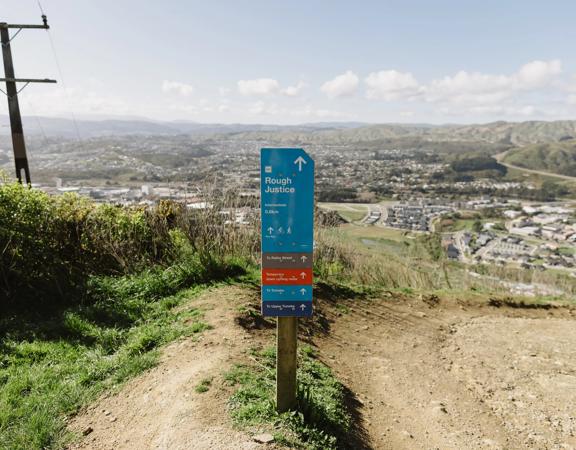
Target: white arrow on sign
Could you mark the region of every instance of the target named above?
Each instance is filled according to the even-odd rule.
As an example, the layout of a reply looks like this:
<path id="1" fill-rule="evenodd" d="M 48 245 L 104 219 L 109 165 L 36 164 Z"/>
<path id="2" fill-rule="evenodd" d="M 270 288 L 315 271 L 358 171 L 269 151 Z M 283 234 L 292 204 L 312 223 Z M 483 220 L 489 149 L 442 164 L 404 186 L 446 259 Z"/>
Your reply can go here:
<path id="1" fill-rule="evenodd" d="M 300 307 L 302 311 L 304 311 L 306 307 L 305 304 L 301 304 Z"/>
<path id="2" fill-rule="evenodd" d="M 305 295 L 306 291 L 306 289 L 302 288 L 300 291 L 302 295 Z"/>
<path id="3" fill-rule="evenodd" d="M 287 234 L 292 234 L 292 230 L 290 226 L 289 226 L 287 230 Z"/>
<path id="4" fill-rule="evenodd" d="M 305 279 L 306 277 L 306 273 L 302 272 L 300 275 L 302 279 Z"/>
<path id="5" fill-rule="evenodd" d="M 271 233 L 275 230 L 271 227 L 269 227 L 268 230 L 269 234 L 273 234 Z"/>
<path id="6" fill-rule="evenodd" d="M 294 164 L 298 164 L 299 172 L 303 171 L 302 170 L 302 164 L 307 164 L 306 160 L 300 156 L 294 161 Z"/>
<path id="7" fill-rule="evenodd" d="M 301 258 L 302 262 L 306 262 L 307 261 L 307 257 L 304 255 L 302 255 Z"/>

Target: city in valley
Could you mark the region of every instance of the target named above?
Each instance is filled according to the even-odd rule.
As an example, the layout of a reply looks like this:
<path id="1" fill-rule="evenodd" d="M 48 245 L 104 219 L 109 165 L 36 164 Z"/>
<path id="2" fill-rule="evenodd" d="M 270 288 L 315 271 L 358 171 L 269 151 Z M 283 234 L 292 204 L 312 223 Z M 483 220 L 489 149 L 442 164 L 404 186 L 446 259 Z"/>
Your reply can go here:
<path id="1" fill-rule="evenodd" d="M 379 251 L 381 242 L 410 240 L 419 235 L 432 234 L 440 236 L 444 257 L 473 278 L 496 284 L 512 293 L 527 295 L 560 295 L 565 293 L 561 285 L 540 280 L 537 272 L 551 273 L 569 280 L 576 277 L 576 178 L 530 171 L 508 163 L 502 156 L 515 147 L 496 141 L 466 141 L 466 136 L 453 139 L 444 137 L 407 142 L 403 140 L 369 141 L 351 134 L 347 139 L 335 139 L 325 130 L 287 131 L 165 135 L 139 134 L 89 137 L 84 139 L 46 137 L 36 134 L 30 140 L 30 156 L 34 186 L 54 195 L 73 192 L 100 202 L 128 205 L 152 205 L 163 200 L 183 202 L 190 210 L 211 207 L 210 196 L 222 191 L 233 192 L 243 200 L 242 207 L 226 212 L 232 225 L 247 226 L 257 222 L 260 190 L 259 149 L 264 146 L 286 147 L 288 142 L 296 142 L 316 159 L 316 204 L 320 211 L 336 211 L 345 234 L 354 227 L 353 240 L 372 251 Z M 483 267 L 501 267 L 537 273 L 527 281 L 503 279 L 492 270 L 487 274 Z M 12 172 L 9 136 L 0 136 L 0 160 L 6 173 Z M 269 189 L 290 189 L 279 185 Z"/>

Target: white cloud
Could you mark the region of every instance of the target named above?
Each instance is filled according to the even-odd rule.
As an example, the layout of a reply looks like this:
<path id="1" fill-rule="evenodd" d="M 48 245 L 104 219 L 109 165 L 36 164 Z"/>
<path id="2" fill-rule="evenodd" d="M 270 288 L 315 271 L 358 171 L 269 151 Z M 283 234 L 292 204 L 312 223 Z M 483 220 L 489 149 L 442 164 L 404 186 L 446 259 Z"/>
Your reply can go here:
<path id="1" fill-rule="evenodd" d="M 394 70 L 383 70 L 385 71 L 374 72 L 369 74 L 364 81 L 367 87 L 366 97 L 369 99 L 378 99 L 388 101 L 403 99 L 410 99 L 422 92 L 422 88 L 414 76 L 410 73 L 405 73 Z"/>
<path id="2" fill-rule="evenodd" d="M 553 88 L 554 82 L 561 73 L 561 63 L 558 59 L 549 61 L 533 61 L 522 66 L 515 72 L 509 75 L 483 74 L 485 73 L 460 71 L 453 76 L 447 76 L 438 80 L 434 80 L 425 87 L 426 99 L 430 102 L 449 103 L 465 105 L 482 105 L 497 104 L 512 98 L 522 92 L 531 92 Z"/>
<path id="3" fill-rule="evenodd" d="M 554 78 L 554 77 L 562 73 L 562 66 L 560 60 L 542 61 L 537 60 L 529 63 L 522 66 L 517 73 L 512 77 L 516 88 L 521 89 L 533 89 L 547 86 Z"/>
<path id="4" fill-rule="evenodd" d="M 237 84 L 239 93 L 244 96 L 259 95 L 269 95 L 277 93 L 280 89 L 279 81 L 269 78 L 258 78 L 260 79 L 244 80 L 239 80 Z"/>
<path id="5" fill-rule="evenodd" d="M 348 70 L 343 74 L 337 76 L 333 79 L 324 83 L 321 87 L 321 91 L 326 94 L 329 98 L 333 98 L 351 96 L 355 94 L 358 88 L 359 82 L 359 77 L 352 71 Z"/>
<path id="6" fill-rule="evenodd" d="M 278 94 L 290 97 L 297 97 L 306 86 L 308 85 L 302 81 L 300 81 L 295 85 L 282 88 L 280 84 L 277 80 L 269 78 L 258 78 L 260 79 L 245 80 L 241 80 L 237 82 L 238 91 L 241 95 L 248 96 L 265 96 L 276 95 Z"/>
<path id="7" fill-rule="evenodd" d="M 302 81 L 299 81 L 296 85 L 287 87 L 281 91 L 282 93 L 283 94 L 287 96 L 292 97 L 298 96 L 305 87 L 307 87 L 307 84 Z"/>
<path id="8" fill-rule="evenodd" d="M 188 96 L 194 93 L 195 89 L 192 85 L 180 82 L 164 80 L 161 88 L 163 92 L 168 93 L 175 93 L 182 96 Z"/>
<path id="9" fill-rule="evenodd" d="M 446 98 L 451 96 L 472 95 L 482 93 L 492 93 L 495 91 L 508 90 L 511 86 L 511 82 L 510 78 L 503 75 L 495 75 L 479 73 L 471 73 L 464 71 L 460 71 L 453 76 L 447 76 L 438 80 L 434 80 L 426 87 L 429 97 L 432 101 L 436 100 L 436 95 L 440 99 Z"/>
<path id="10" fill-rule="evenodd" d="M 34 89 L 24 90 L 20 95 L 21 106 L 25 114 L 51 116 L 56 115 L 65 116 L 69 115 L 71 111 L 78 114 L 100 114 L 115 115 L 136 114 L 135 108 L 127 102 L 124 98 L 105 93 L 82 86 L 63 88 L 54 88 L 50 85 L 44 88 L 40 87 Z M 0 104 L 0 113 L 3 113 L 3 108 L 4 104 Z"/>
<path id="11" fill-rule="evenodd" d="M 249 114 L 257 116 L 282 117 L 287 117 L 298 120 L 323 119 L 350 119 L 355 117 L 351 114 L 338 111 L 313 107 L 312 105 L 306 105 L 294 108 L 282 107 L 275 103 L 269 104 L 262 101 L 258 101 L 249 106 L 247 110 Z"/>

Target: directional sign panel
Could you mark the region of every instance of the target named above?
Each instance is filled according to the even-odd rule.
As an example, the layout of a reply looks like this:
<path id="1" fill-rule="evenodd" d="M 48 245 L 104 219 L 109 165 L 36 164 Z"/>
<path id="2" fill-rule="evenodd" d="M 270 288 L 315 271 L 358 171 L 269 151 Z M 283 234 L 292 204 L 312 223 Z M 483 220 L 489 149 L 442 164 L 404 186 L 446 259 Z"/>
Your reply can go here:
<path id="1" fill-rule="evenodd" d="M 312 266 L 314 207 L 314 162 L 303 149 L 265 149 L 261 149 L 261 205 L 262 267 L 262 311 L 264 316 L 310 316 L 312 312 Z"/>
<path id="2" fill-rule="evenodd" d="M 281 284 L 294 285 L 312 285 L 312 269 L 286 269 L 278 268 L 280 269 L 262 268 L 262 285 L 269 285 Z"/>
<path id="3" fill-rule="evenodd" d="M 304 268 L 313 268 L 313 253 L 280 253 L 262 253 L 262 268 L 295 268 L 299 267 Z"/>
<path id="4" fill-rule="evenodd" d="M 262 288 L 263 296 L 265 300 L 276 301 L 292 301 L 299 302 L 312 301 L 312 286 L 300 285 L 264 285 Z"/>

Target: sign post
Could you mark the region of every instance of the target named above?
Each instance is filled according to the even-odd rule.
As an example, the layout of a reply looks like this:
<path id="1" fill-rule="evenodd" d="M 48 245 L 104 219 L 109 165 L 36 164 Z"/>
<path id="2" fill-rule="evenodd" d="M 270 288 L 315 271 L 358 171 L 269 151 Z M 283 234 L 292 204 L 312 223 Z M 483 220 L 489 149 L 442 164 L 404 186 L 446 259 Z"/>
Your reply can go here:
<path id="1" fill-rule="evenodd" d="M 298 317 L 310 317 L 312 313 L 312 283 L 314 204 L 314 160 L 302 149 L 295 148 L 283 149 L 262 148 L 261 153 L 261 225 L 262 247 L 262 315 L 277 317 L 277 411 L 282 412 L 295 408 L 296 402 L 296 369 Z"/>

